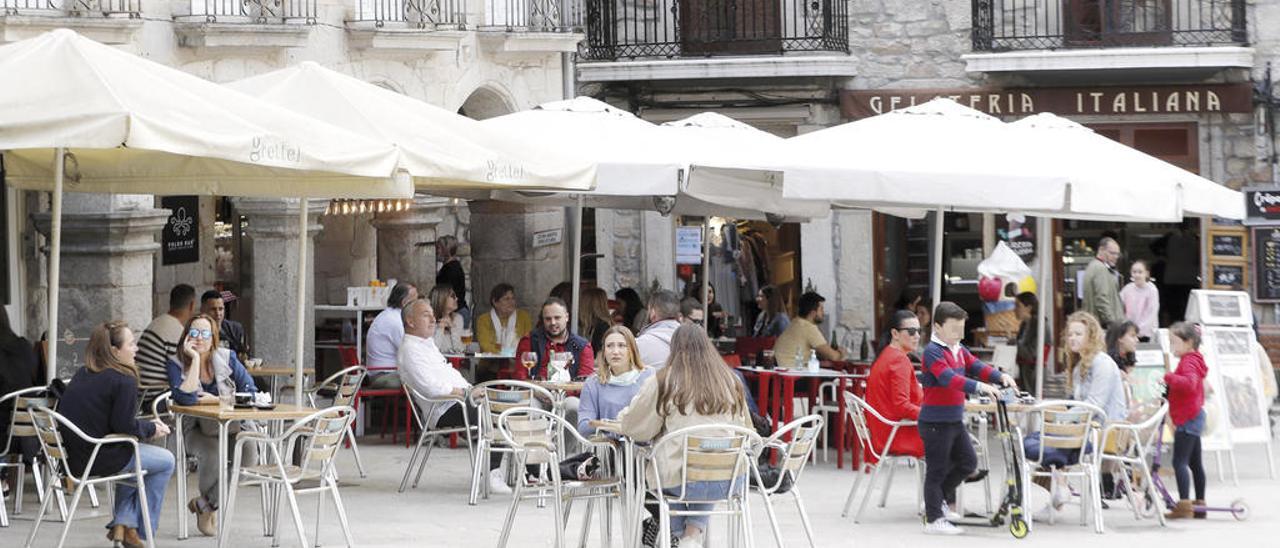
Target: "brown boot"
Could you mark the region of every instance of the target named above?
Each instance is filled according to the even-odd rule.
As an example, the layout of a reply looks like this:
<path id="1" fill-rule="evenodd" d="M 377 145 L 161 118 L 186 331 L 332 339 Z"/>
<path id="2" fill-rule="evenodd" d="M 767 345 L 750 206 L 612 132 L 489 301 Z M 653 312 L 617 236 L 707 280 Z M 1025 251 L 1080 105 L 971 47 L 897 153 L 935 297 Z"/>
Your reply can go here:
<path id="1" fill-rule="evenodd" d="M 125 531 L 127 527 L 123 525 L 113 525 L 108 531 L 106 535 L 108 541 L 112 542 L 113 547 L 118 547 L 122 545 L 124 538 Z"/>
<path id="2" fill-rule="evenodd" d="M 1197 508 L 1201 508 L 1201 510 L 1193 510 L 1193 519 L 1206 519 L 1208 513 L 1202 509 L 1205 507 L 1205 501 L 1201 499 L 1197 499 L 1192 502 L 1193 507 Z"/>
<path id="3" fill-rule="evenodd" d="M 145 548 L 145 543 L 140 537 L 136 528 L 130 528 L 125 528 L 122 543 L 125 548 Z"/>
<path id="4" fill-rule="evenodd" d="M 190 500 L 188 505 L 188 509 L 197 516 L 197 529 L 205 536 L 215 536 L 217 533 L 217 525 L 216 512 L 203 497 L 197 497 Z"/>
<path id="5" fill-rule="evenodd" d="M 1165 518 L 1170 520 L 1179 519 L 1187 519 L 1193 517 L 1192 501 L 1184 499 L 1183 500 L 1179 500 L 1171 511 L 1165 514 Z"/>

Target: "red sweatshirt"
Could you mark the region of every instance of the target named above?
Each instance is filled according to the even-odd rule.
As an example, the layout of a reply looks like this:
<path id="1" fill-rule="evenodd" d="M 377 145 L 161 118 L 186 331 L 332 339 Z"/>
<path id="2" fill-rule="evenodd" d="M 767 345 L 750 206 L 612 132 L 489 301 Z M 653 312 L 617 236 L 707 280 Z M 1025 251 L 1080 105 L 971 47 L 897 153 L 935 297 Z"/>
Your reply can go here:
<path id="1" fill-rule="evenodd" d="M 1204 402 L 1204 380 L 1208 372 L 1208 367 L 1201 353 L 1197 351 L 1191 351 L 1182 356 L 1175 371 L 1165 374 L 1164 380 L 1168 388 L 1167 397 L 1170 407 L 1169 414 L 1175 426 L 1179 426 L 1195 418 L 1203 408 Z"/>
<path id="2" fill-rule="evenodd" d="M 924 392 L 916 378 L 914 368 L 906 353 L 889 345 L 882 352 L 872 366 L 867 380 L 866 399 L 868 405 L 890 421 L 917 420 Z M 917 428 L 913 426 L 899 429 L 889 450 L 891 454 L 923 457 L 923 446 Z M 869 414 L 866 418 L 873 444 L 877 450 L 883 448 L 892 430 L 891 426 L 885 424 Z M 868 451 L 867 458 L 874 462 Z"/>

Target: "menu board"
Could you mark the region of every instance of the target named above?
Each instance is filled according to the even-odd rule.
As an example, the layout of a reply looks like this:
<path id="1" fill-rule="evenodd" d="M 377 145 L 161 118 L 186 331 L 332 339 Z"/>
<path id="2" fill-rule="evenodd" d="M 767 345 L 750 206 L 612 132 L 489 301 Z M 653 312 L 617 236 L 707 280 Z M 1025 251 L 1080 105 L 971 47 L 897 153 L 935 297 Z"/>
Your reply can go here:
<path id="1" fill-rule="evenodd" d="M 1253 324 L 1253 313 L 1248 294 L 1241 291 L 1228 291 L 1197 289 L 1192 291 L 1191 297 L 1188 303 L 1185 320 L 1190 322 L 1217 325 L 1235 325 L 1248 326 Z"/>
<path id="2" fill-rule="evenodd" d="M 1246 257 L 1246 252 L 1245 235 L 1243 232 L 1237 233 L 1231 233 L 1212 231 L 1210 232 L 1211 244 L 1210 253 L 1212 257 L 1233 258 L 1242 259 Z"/>
<path id="3" fill-rule="evenodd" d="M 1201 350 L 1210 369 L 1209 381 L 1216 391 L 1213 395 L 1206 394 L 1206 407 L 1211 399 L 1216 399 L 1223 417 L 1230 426 L 1232 443 L 1266 443 L 1270 436 L 1270 426 L 1267 420 L 1267 403 L 1263 396 L 1256 357 L 1253 347 L 1254 334 L 1251 328 L 1206 326 L 1203 331 L 1204 339 Z"/>
<path id="4" fill-rule="evenodd" d="M 1241 290 L 1245 289 L 1246 275 L 1246 265 L 1240 264 L 1211 264 L 1212 278 L 1209 286 L 1214 289 L 1222 289 Z"/>
<path id="5" fill-rule="evenodd" d="M 1254 297 L 1257 302 L 1280 302 L 1280 227 L 1255 227 L 1253 231 L 1254 253 L 1254 267 L 1253 278 Z"/>

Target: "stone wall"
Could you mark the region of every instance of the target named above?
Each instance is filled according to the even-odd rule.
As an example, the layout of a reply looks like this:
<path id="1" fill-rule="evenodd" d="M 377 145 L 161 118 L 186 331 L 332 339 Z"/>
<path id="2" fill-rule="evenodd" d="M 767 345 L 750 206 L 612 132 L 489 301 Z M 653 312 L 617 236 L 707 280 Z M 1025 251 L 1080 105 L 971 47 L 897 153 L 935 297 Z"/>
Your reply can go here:
<path id="1" fill-rule="evenodd" d="M 970 0 L 849 0 L 849 25 L 850 43 L 858 63 L 858 75 L 847 82 L 848 89 L 907 88 L 952 88 L 973 85 L 979 78 L 968 75 L 959 55 L 969 52 L 972 9 Z"/>

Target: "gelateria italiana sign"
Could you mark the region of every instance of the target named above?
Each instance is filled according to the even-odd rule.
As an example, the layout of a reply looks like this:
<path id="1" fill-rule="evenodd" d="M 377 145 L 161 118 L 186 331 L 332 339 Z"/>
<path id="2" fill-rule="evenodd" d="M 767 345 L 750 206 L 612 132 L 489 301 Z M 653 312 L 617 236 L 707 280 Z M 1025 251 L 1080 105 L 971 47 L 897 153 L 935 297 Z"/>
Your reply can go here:
<path id="1" fill-rule="evenodd" d="M 1248 83 L 1222 85 L 1039 88 L 987 90 L 981 89 L 907 90 L 844 90 L 841 94 L 842 113 L 847 118 L 860 119 L 923 103 L 938 97 L 947 97 L 961 104 L 995 116 L 1022 116 L 1045 112 L 1061 115 L 1134 115 L 1180 113 L 1252 113 L 1252 89 Z"/>

